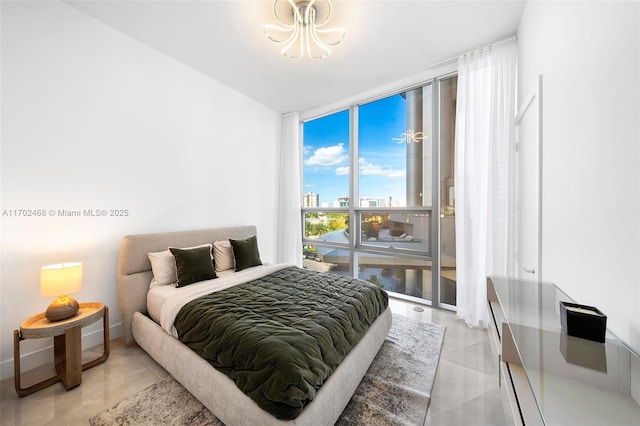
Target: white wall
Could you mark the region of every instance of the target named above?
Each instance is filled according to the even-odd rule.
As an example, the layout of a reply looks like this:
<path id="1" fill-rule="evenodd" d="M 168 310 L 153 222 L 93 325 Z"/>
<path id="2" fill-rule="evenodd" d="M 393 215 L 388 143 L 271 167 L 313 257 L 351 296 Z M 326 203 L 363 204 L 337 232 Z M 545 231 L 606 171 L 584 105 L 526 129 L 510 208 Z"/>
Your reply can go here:
<path id="1" fill-rule="evenodd" d="M 543 199 L 542 280 L 554 282 L 580 303 L 598 306 L 608 317 L 608 327 L 636 349 L 640 351 L 640 316 L 638 308 L 640 300 L 640 110 L 640 2 L 563 2 L 529 1 L 525 7 L 519 29 L 519 93 L 529 93 L 538 74 L 543 74 Z"/>
<path id="2" fill-rule="evenodd" d="M 120 237 L 127 234 L 255 223 L 258 228 L 261 254 L 265 261 L 275 261 L 277 157 L 280 137 L 280 114 L 59 2 L 1 2 L 2 23 L 1 209 L 4 213 L 1 224 L 0 343 L 0 377 L 12 376 L 12 333 L 24 319 L 44 310 L 51 300 L 39 297 L 39 270 L 42 265 L 70 261 L 84 262 L 83 289 L 74 296 L 80 301 L 102 301 L 110 307 L 112 338 L 121 334 L 115 274 Z M 50 339 L 24 341 L 23 370 L 51 361 Z M 59 217 L 59 209 L 128 209 L 127 217 Z M 55 212 L 44 217 L 7 217 L 14 209 L 42 209 Z M 84 329 L 86 345 L 101 342 L 100 323 Z"/>

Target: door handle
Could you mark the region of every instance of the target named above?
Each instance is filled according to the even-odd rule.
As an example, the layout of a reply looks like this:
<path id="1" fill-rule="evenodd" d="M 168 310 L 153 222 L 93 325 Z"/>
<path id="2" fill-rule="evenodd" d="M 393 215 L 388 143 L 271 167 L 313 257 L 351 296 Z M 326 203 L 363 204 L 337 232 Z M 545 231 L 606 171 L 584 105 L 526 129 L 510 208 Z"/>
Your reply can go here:
<path id="1" fill-rule="evenodd" d="M 535 269 L 531 268 L 528 268 L 524 267 L 522 268 L 525 273 L 535 274 Z"/>

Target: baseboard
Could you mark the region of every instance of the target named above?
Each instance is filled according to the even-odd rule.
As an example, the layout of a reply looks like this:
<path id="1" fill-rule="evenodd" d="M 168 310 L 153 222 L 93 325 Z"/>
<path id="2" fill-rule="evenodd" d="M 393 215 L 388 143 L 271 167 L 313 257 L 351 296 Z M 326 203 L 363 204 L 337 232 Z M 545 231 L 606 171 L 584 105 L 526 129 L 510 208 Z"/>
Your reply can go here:
<path id="1" fill-rule="evenodd" d="M 51 345 L 33 352 L 21 355 L 21 371 L 24 372 L 53 362 L 53 339 L 51 339 Z M 101 328 L 100 330 L 91 332 L 82 335 L 82 344 L 83 350 L 89 348 L 103 344 L 103 332 Z M 14 361 L 12 357 L 11 359 L 0 362 L 0 381 L 14 376 Z M 110 339 L 115 339 L 122 336 L 122 323 L 109 326 L 109 335 Z"/>

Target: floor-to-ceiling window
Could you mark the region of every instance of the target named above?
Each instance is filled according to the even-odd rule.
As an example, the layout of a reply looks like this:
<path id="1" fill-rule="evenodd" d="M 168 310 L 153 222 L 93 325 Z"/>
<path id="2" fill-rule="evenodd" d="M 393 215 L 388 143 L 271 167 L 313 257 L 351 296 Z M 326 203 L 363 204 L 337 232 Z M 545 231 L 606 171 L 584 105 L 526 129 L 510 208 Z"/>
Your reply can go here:
<path id="1" fill-rule="evenodd" d="M 453 150 L 455 114 L 455 77 L 433 80 L 422 86 L 347 108 L 331 114 L 303 122 L 303 222 L 304 268 L 348 275 L 367 280 L 404 297 L 451 305 L 455 305 L 455 228 L 452 221 L 454 213 Z"/>

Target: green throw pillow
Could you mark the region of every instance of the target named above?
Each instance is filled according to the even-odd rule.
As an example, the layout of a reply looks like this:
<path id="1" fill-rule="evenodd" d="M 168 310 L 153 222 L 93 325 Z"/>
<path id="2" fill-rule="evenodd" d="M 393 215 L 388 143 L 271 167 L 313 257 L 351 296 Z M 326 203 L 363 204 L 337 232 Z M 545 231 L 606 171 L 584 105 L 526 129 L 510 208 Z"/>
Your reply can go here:
<path id="1" fill-rule="evenodd" d="M 177 282 L 176 287 L 182 287 L 197 282 L 217 278 L 213 264 L 211 252 L 211 246 L 204 246 L 202 247 L 187 249 L 169 248 L 175 259 L 177 274 Z"/>
<path id="2" fill-rule="evenodd" d="M 232 247 L 234 258 L 234 268 L 236 272 L 254 266 L 262 265 L 258 249 L 257 240 L 256 235 L 243 240 L 228 239 Z"/>

